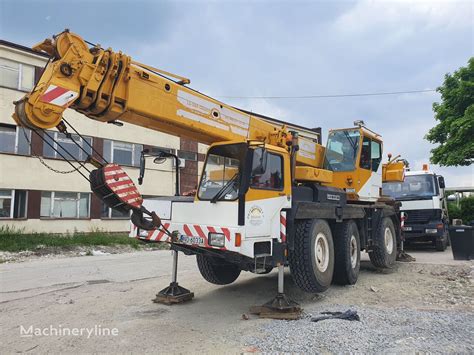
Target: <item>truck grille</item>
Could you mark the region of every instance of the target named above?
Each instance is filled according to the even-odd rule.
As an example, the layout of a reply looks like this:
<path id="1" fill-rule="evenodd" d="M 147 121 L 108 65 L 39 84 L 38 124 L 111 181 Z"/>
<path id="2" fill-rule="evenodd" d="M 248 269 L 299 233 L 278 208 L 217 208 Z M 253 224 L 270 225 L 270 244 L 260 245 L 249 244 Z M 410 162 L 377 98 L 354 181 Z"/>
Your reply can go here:
<path id="1" fill-rule="evenodd" d="M 404 211 L 407 215 L 406 223 L 411 224 L 419 224 L 426 223 L 430 221 L 440 220 L 441 218 L 441 210 L 437 209 L 423 209 L 421 210 L 408 210 Z"/>

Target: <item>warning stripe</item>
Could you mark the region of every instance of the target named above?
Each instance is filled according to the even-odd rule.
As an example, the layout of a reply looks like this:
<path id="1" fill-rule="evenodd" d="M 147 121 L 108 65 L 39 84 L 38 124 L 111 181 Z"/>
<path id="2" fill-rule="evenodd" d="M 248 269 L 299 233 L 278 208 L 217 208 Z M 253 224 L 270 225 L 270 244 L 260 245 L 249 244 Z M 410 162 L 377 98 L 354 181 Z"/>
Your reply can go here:
<path id="1" fill-rule="evenodd" d="M 72 103 L 78 96 L 78 92 L 54 85 L 49 85 L 46 91 L 40 96 L 40 101 L 64 107 L 68 107 L 70 103 Z"/>
<path id="2" fill-rule="evenodd" d="M 120 177 L 125 176 L 129 176 L 121 169 L 117 169 L 115 170 L 106 170 L 104 171 L 104 175 L 108 177 L 111 176 L 119 175 Z"/>
<path id="3" fill-rule="evenodd" d="M 126 185 L 124 186 L 118 186 L 115 188 L 113 188 L 113 191 L 118 194 L 133 192 L 138 193 L 138 192 L 135 186 Z"/>
<path id="4" fill-rule="evenodd" d="M 281 211 L 280 214 L 280 236 L 281 242 L 286 242 L 286 213 L 285 211 Z"/>
<path id="5" fill-rule="evenodd" d="M 223 233 L 228 241 L 230 241 L 230 233 L 229 229 L 225 228 L 221 228 Z"/>
<path id="6" fill-rule="evenodd" d="M 199 225 L 194 225 L 194 228 L 198 234 L 201 238 L 207 239 L 207 237 Z"/>
<path id="7" fill-rule="evenodd" d="M 156 240 L 161 240 L 165 234 L 164 230 L 160 230 L 158 234 Z M 170 223 L 165 223 L 164 226 L 165 229 L 168 229 L 170 225 Z"/>
<path id="8" fill-rule="evenodd" d="M 189 236 L 193 236 L 192 232 L 191 231 L 187 225 L 185 225 L 187 224 L 183 225 L 183 229 L 186 235 Z"/>
<path id="9" fill-rule="evenodd" d="M 111 188 L 118 187 L 122 188 L 129 187 L 135 187 L 133 182 L 132 181 L 128 182 L 119 181 L 117 182 L 108 183 L 108 186 Z"/>
<path id="10" fill-rule="evenodd" d="M 70 90 L 60 87 L 53 87 L 51 90 L 51 85 L 46 92 L 46 93 L 41 96 L 41 101 L 46 102 L 50 102 L 68 91 Z"/>

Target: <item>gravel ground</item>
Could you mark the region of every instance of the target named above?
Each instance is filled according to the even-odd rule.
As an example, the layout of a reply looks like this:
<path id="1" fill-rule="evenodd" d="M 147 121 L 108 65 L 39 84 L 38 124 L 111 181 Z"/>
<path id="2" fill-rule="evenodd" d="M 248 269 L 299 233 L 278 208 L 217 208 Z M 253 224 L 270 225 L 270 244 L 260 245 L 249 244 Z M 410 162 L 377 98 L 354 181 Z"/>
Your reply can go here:
<path id="1" fill-rule="evenodd" d="M 276 270 L 265 276 L 243 273 L 235 283 L 225 286 L 212 285 L 203 280 L 197 268 L 195 257 L 186 257 L 180 254 L 178 282 L 195 293 L 194 301 L 180 305 L 168 306 L 150 302 L 157 292 L 169 284 L 171 273 L 171 255 L 169 251 L 144 251 L 122 254 L 108 254 L 106 250 L 93 256 L 73 257 L 30 258 L 24 262 L 0 263 L 0 354 L 8 354 L 25 352 L 44 353 L 86 353 L 237 354 L 257 352 L 268 353 L 330 353 L 474 353 L 472 335 L 474 331 L 474 263 L 457 261 L 453 266 L 443 264 L 449 253 L 426 252 L 424 256 L 431 263 L 398 263 L 390 270 L 377 270 L 364 258 L 361 263 L 361 273 L 357 284 L 352 286 L 332 286 L 324 293 L 316 295 L 300 291 L 292 281 L 290 273 L 286 270 L 285 285 L 287 296 L 300 304 L 308 316 L 297 321 L 283 321 L 260 318 L 249 313 L 249 307 L 263 304 L 275 296 L 277 281 Z M 60 326 L 72 328 L 92 327 L 96 325 L 118 329 L 118 337 L 50 336 L 21 337 L 20 326 L 40 328 Z M 316 323 L 310 321 L 309 315 L 316 316 L 325 311 L 344 311 L 354 308 L 359 314 L 362 321 L 326 320 Z"/>
<path id="2" fill-rule="evenodd" d="M 258 337 L 253 336 L 245 338 L 245 345 L 259 352 L 320 353 L 338 353 L 342 351 L 352 353 L 460 353 L 472 354 L 474 350 L 474 343 L 472 339 L 474 332 L 474 313 L 455 311 L 442 311 L 438 310 L 424 311 L 405 308 L 396 308 L 386 309 L 348 305 L 334 305 L 321 308 L 306 309 L 307 316 L 297 321 L 274 321 L 262 326 Z M 326 320 L 315 323 L 311 321 L 311 316 L 315 316 L 324 311 L 345 311 L 349 309 L 357 310 L 360 317 L 360 322 L 335 319 Z"/>

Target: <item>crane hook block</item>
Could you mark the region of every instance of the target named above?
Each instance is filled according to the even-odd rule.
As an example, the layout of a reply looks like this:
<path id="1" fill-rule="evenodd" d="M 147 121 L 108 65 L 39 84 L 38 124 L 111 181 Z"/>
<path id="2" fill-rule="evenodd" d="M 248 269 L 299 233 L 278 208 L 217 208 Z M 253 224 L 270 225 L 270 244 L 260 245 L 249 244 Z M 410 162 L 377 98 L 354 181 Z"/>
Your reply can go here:
<path id="1" fill-rule="evenodd" d="M 93 170 L 90 175 L 91 190 L 109 207 L 118 211 L 125 213 L 129 212 L 131 210 L 141 210 L 143 199 L 136 186 L 126 172 L 117 164 L 108 164 L 103 167 Z"/>

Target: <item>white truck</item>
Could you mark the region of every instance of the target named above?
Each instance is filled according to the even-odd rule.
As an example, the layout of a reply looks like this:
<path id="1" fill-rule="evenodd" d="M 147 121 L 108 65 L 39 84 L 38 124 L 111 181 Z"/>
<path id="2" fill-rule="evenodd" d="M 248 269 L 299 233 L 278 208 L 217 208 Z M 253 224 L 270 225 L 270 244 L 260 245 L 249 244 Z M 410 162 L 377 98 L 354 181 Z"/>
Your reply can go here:
<path id="1" fill-rule="evenodd" d="M 449 243 L 448 225 L 449 221 L 447 207 L 447 198 L 444 192 L 445 184 L 444 178 L 429 170 L 425 163 L 422 171 L 406 171 L 404 182 L 387 182 L 383 183 L 383 194 L 391 197 L 402 203 L 400 209 L 404 216 L 404 225 L 403 230 L 406 242 L 425 241 L 431 241 L 438 251 L 444 251 Z"/>

